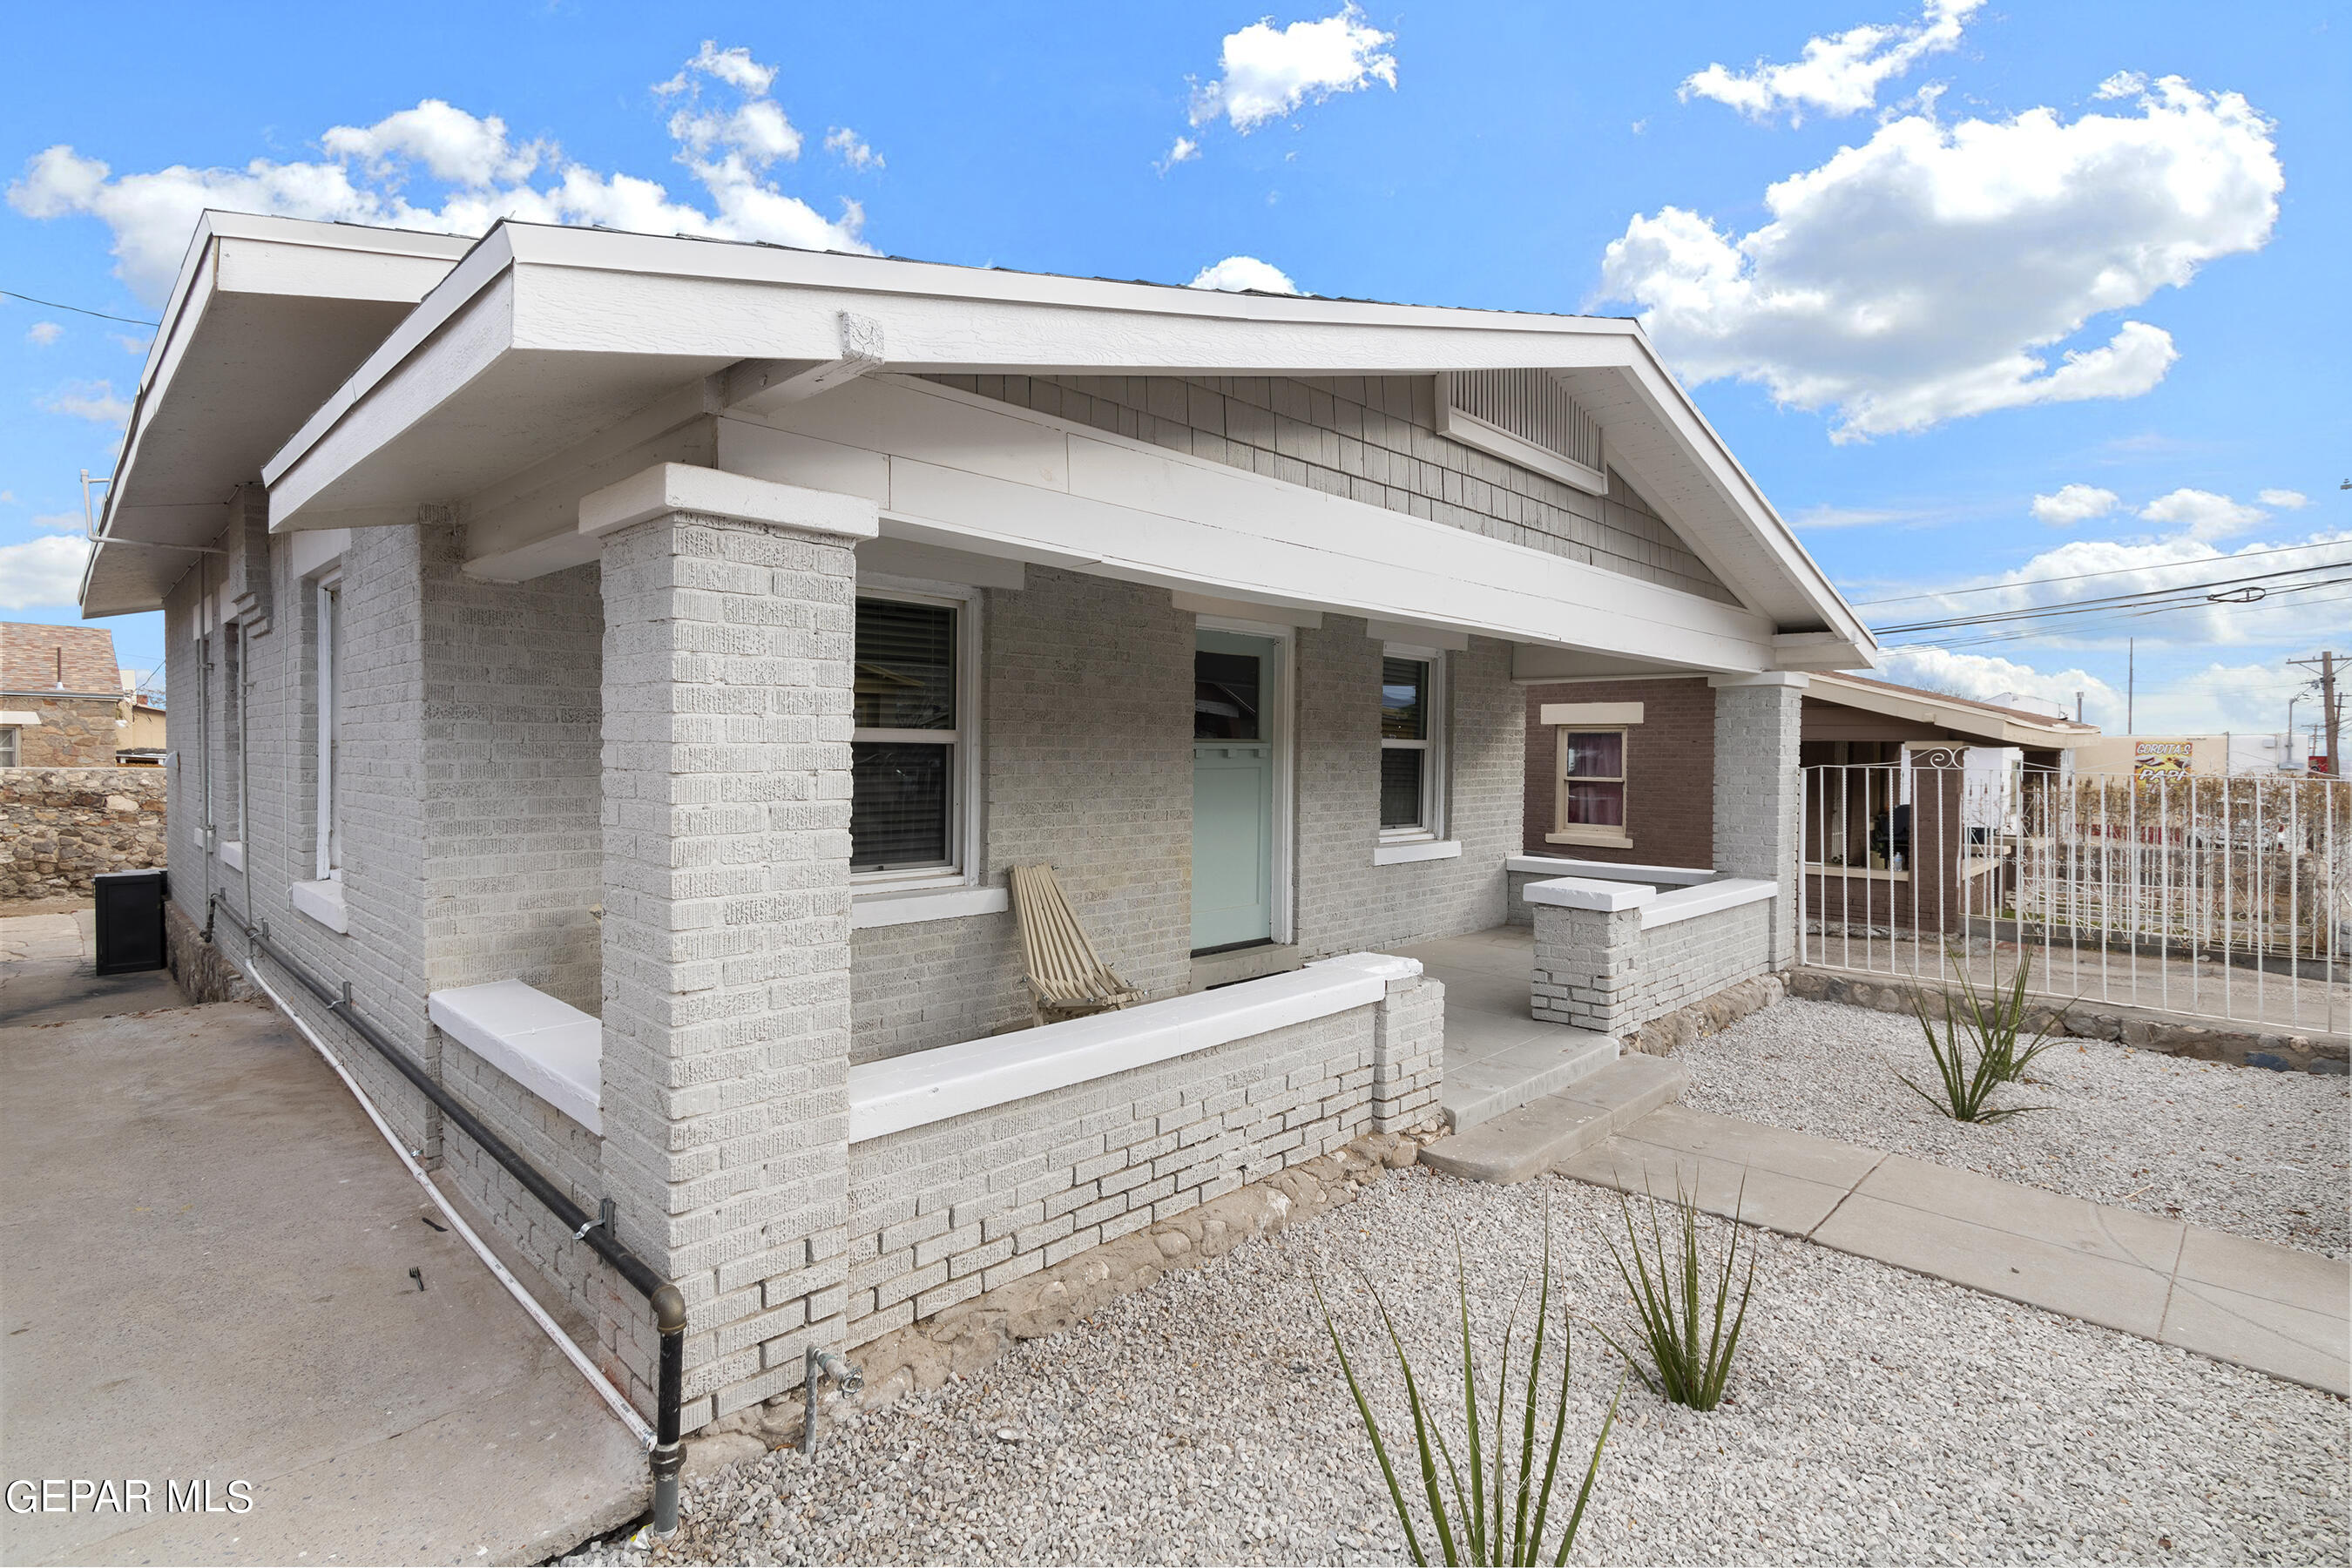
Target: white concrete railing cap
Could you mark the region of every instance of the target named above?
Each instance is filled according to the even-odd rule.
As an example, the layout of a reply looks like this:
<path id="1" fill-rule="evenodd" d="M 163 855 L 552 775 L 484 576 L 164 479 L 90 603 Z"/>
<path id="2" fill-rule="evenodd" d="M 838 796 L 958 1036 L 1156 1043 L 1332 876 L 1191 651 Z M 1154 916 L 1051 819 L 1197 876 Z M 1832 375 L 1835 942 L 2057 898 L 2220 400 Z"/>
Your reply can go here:
<path id="1" fill-rule="evenodd" d="M 672 512 L 702 513 L 834 534 L 857 541 L 878 536 L 877 505 L 868 498 L 791 486 L 717 468 L 664 462 L 583 497 L 579 503 L 579 532 L 598 536 Z"/>
<path id="2" fill-rule="evenodd" d="M 509 979 L 475 985 L 443 989 L 428 994 L 428 1016 L 434 1024 L 520 1086 L 592 1131 L 601 1133 L 601 1021 L 519 980 Z"/>
<path id="3" fill-rule="evenodd" d="M 1777 898 L 1780 889 L 1778 881 L 1758 879 L 1724 879 L 1708 884 L 1674 889 L 1641 909 L 1641 926 L 1645 930 L 1726 910 Z"/>
<path id="4" fill-rule="evenodd" d="M 1578 910 L 1611 911 L 1638 909 L 1660 897 L 1651 887 L 1575 878 L 1559 878 L 1528 884 L 1523 894 L 1529 903 Z"/>
<path id="5" fill-rule="evenodd" d="M 1712 880 L 1719 874 L 1712 868 L 1596 861 L 1563 856 L 1513 855 L 1506 857 L 1506 870 L 1510 873 L 1581 878 L 1607 881 L 1626 881 L 1677 885 L 1690 885 Z"/>

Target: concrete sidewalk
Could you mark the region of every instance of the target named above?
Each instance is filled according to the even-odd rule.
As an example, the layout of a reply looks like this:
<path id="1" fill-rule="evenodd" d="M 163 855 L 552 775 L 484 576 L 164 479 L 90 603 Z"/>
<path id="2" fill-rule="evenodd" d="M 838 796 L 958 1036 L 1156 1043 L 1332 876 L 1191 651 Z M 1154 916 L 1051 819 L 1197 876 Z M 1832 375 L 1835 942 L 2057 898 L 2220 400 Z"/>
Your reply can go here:
<path id="1" fill-rule="evenodd" d="M 537 1563 L 643 1510 L 650 1482 L 636 1440 L 445 1222 L 331 1071 L 273 1010 L 232 1003 L 0 1030 L 0 1439 L 5 1478 L 142 1480 L 152 1489 L 152 1511 L 0 1513 L 0 1561 L 10 1563 Z M 209 1482 L 215 1512 L 166 1510 L 168 1483 Z M 226 1512 L 237 1480 L 250 1485 L 250 1510 Z"/>
<path id="2" fill-rule="evenodd" d="M 95 973 L 95 910 L 89 906 L 78 910 L 0 918 L 0 1027 L 186 1006 L 187 999 L 170 973 L 163 969 L 100 976 Z"/>
<path id="3" fill-rule="evenodd" d="M 2352 1394 L 2352 1263 L 1997 1180 L 1963 1170 L 1669 1104 L 1556 1167 L 1563 1174 L 1627 1192 L 1690 1193 L 1702 1209 L 1740 1219 L 1834 1248 L 2175 1346 L 2341 1395 Z"/>

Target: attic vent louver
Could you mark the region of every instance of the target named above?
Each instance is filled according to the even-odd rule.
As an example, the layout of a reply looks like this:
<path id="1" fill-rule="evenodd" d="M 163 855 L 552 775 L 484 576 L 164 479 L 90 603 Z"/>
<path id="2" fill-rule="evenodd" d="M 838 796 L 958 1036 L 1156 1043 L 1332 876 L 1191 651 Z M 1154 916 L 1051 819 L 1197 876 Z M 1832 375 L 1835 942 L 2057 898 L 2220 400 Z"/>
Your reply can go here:
<path id="1" fill-rule="evenodd" d="M 1606 494 L 1607 483 L 1601 428 L 1548 370 L 1509 369 L 1441 374 L 1437 378 L 1437 416 L 1441 434 L 1595 494 Z"/>

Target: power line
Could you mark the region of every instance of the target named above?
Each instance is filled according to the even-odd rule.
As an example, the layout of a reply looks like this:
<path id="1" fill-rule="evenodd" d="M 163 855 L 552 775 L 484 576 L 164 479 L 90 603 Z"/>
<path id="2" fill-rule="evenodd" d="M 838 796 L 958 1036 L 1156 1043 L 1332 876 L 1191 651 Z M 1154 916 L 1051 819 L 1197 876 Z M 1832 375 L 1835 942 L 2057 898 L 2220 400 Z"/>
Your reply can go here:
<path id="1" fill-rule="evenodd" d="M 1874 634 L 1899 634 L 2000 622 L 2055 618 L 2095 612 L 2115 606 L 2193 595 L 2197 603 L 2213 590 L 2224 590 L 2316 570 L 2327 570 L 2352 564 L 2350 561 L 2286 568 L 2273 572 L 2135 591 L 2131 593 L 2034 605 L 1980 614 L 1891 625 L 1874 628 Z"/>
<path id="2" fill-rule="evenodd" d="M 2115 626 L 2152 616 L 2204 607 L 2202 600 L 2141 609 L 2116 609 L 2097 620 L 2051 630 L 2032 626 L 1994 630 L 1983 636 L 1957 637 L 1924 637 L 1919 640 L 1885 645 L 1889 651 L 1906 648 L 1938 648 L 1953 650 L 2021 642 L 2044 641 L 2055 637 L 2075 637 L 2100 627 Z M 2275 597 L 2352 581 L 2338 577 L 2274 589 L 2270 592 Z M 2336 594 L 2296 601 L 2297 606 L 2350 600 L 2352 595 Z"/>
<path id="3" fill-rule="evenodd" d="M 152 328 L 160 325 L 156 321 L 127 317 L 41 299 L 16 291 L 0 289 L 0 297 L 13 298 L 49 309 L 58 310 L 110 321 Z"/>
<path id="4" fill-rule="evenodd" d="M 1932 591 L 1865 601 L 1848 601 L 1855 608 L 1926 599 L 1948 598 L 2053 584 L 2079 582 L 2118 575 L 2220 565 L 2281 553 L 2341 546 L 2352 541 L 2337 540 L 2244 552 L 2235 555 L 2218 555 L 2197 560 L 2165 563 L 1961 588 Z"/>

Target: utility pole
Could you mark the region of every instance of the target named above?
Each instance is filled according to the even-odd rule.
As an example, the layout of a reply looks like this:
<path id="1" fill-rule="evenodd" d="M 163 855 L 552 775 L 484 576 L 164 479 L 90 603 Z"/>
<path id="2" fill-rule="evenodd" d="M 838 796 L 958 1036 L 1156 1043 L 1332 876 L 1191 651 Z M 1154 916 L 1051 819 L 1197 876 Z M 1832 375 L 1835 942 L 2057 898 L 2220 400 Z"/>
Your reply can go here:
<path id="1" fill-rule="evenodd" d="M 2325 738 L 2325 753 L 2328 776 L 2335 779 L 2344 776 L 2341 771 L 2340 738 L 2342 713 L 2336 692 L 2335 656 L 2332 650 L 2324 650 L 2315 658 L 2287 661 L 2294 667 L 2318 667 L 2321 710 L 2320 722 Z"/>
<path id="2" fill-rule="evenodd" d="M 2136 733 L 2135 710 L 2136 697 L 2136 639 L 2127 638 L 2127 690 L 2126 733 Z"/>

